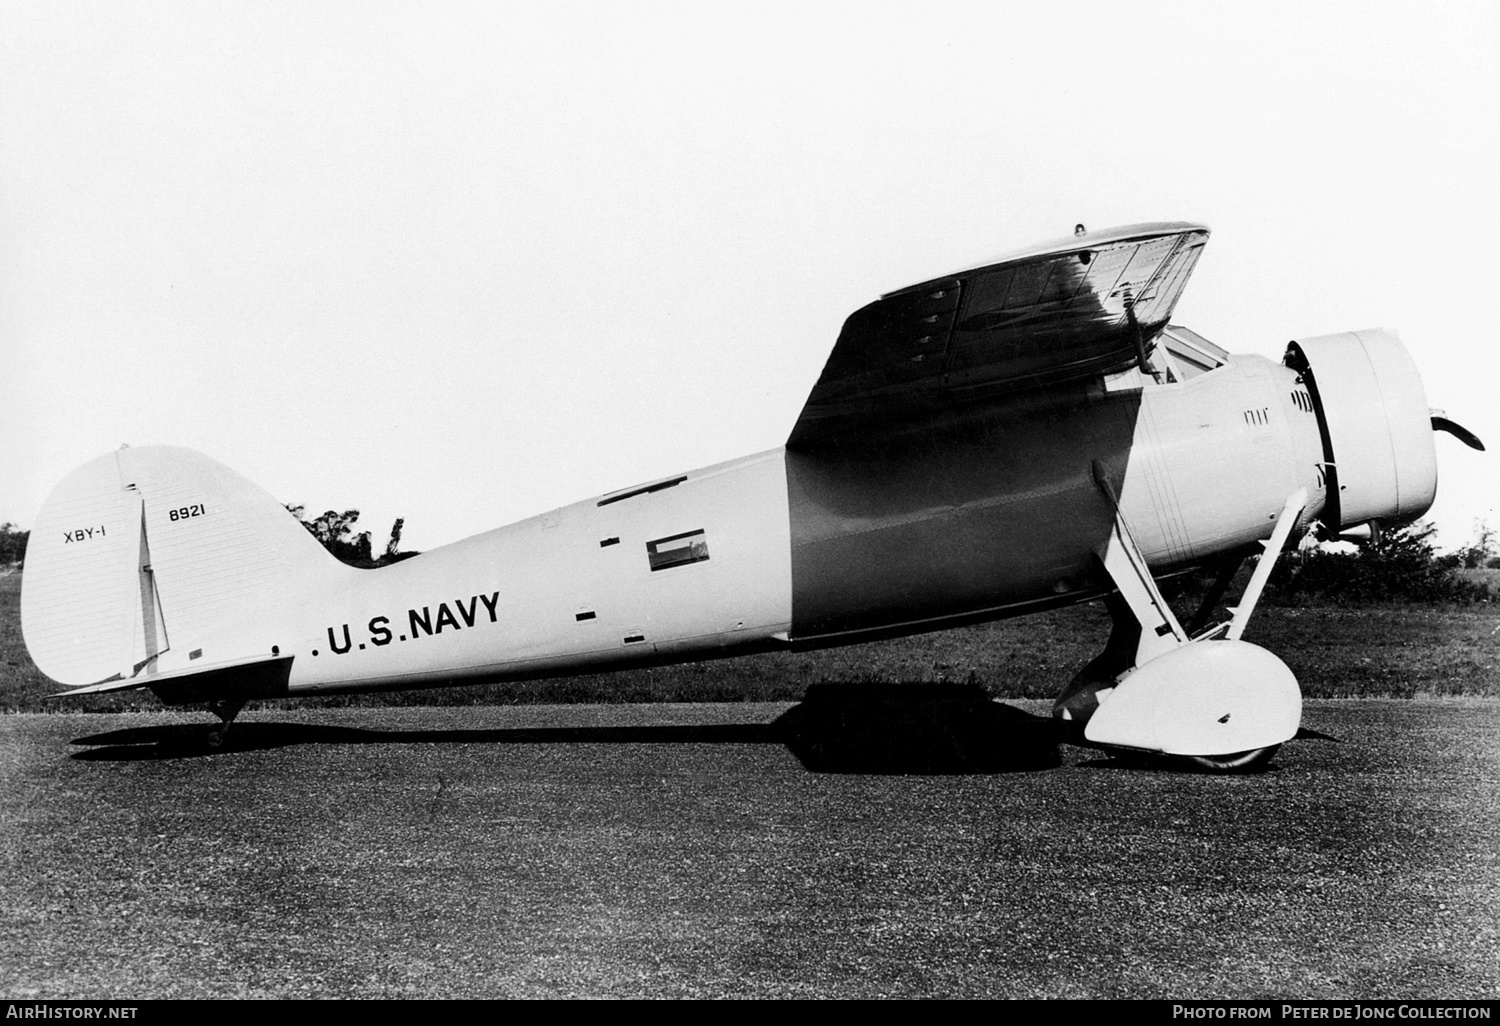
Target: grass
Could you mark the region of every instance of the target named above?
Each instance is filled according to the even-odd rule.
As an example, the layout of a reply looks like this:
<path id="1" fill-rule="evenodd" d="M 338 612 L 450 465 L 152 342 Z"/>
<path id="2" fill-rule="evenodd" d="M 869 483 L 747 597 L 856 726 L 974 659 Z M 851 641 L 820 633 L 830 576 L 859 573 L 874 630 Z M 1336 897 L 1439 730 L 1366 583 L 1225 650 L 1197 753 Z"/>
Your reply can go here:
<path id="1" fill-rule="evenodd" d="M 1051 698 L 1101 649 L 1110 629 L 1103 606 L 1096 603 L 944 632 L 805 653 L 778 653 L 649 669 L 530 682 L 300 700 L 289 704 L 309 707 L 420 705 L 473 705 L 664 702 L 797 701 L 815 683 L 929 682 L 942 681 L 975 682 L 998 698 Z M 1257 610 L 1245 638 L 1277 653 L 1296 674 L 1307 697 L 1410 697 L 1426 694 L 1500 697 L 1500 606 L 1486 603 L 1449 607 L 1416 605 L 1279 607 L 1267 601 Z M 20 632 L 20 574 L 0 578 L 0 712 L 49 711 L 65 707 L 43 697 L 57 690 L 28 657 Z M 102 712 L 160 708 L 150 694 L 126 693 L 88 699 L 89 709 Z"/>
<path id="2" fill-rule="evenodd" d="M 1500 596 L 1500 568 L 1471 568 L 1458 570 L 1458 574 L 1464 579 L 1487 586 L 1494 595 Z"/>

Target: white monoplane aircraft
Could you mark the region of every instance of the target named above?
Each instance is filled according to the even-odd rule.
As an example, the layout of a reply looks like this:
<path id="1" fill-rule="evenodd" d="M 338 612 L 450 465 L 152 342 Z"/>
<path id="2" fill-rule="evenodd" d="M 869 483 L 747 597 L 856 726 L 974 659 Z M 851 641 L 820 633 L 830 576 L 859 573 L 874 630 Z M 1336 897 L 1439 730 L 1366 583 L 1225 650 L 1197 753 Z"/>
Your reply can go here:
<path id="1" fill-rule="evenodd" d="M 1184 756 L 1224 769 L 1256 765 L 1299 730 L 1302 698 L 1294 676 L 1274 654 L 1239 639 L 1277 553 L 1316 521 L 1328 535 L 1363 524 L 1406 524 L 1430 508 L 1436 484 L 1433 426 L 1478 441 L 1430 411 L 1414 364 L 1394 334 L 1376 329 L 1293 341 L 1282 362 L 1228 353 L 1169 319 L 1210 233 L 1199 224 L 1161 223 L 1085 233 L 888 294 L 851 315 L 784 447 L 592 498 L 371 571 L 339 564 L 275 499 L 220 464 L 185 448 L 128 447 L 95 459 L 61 481 L 33 526 L 23 580 L 23 631 L 35 664 L 77 695 L 148 687 L 166 703 L 205 703 L 227 723 L 251 699 L 546 677 L 780 649 L 810 648 L 943 628 L 1105 597 L 1115 626 L 1104 652 L 1063 691 L 1054 710 L 1093 743 Z M 1153 576 L 1211 564 L 1225 584 L 1246 554 L 1266 552 L 1229 623 L 1182 625 L 1163 599 Z"/>

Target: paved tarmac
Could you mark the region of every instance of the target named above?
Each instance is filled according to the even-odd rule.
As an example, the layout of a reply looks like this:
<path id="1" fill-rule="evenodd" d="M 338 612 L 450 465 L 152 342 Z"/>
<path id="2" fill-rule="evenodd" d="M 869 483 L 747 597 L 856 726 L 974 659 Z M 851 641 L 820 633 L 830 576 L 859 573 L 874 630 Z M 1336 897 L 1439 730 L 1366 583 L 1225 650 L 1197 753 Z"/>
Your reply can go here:
<path id="1" fill-rule="evenodd" d="M 1494 998 L 1500 990 L 1500 703 L 1492 700 L 1310 701 L 1303 724 L 1314 737 L 1287 744 L 1266 773 L 1225 778 L 1119 761 L 1056 741 L 1038 703 L 975 703 L 956 691 L 939 701 L 704 705 L 251 710 L 218 753 L 202 748 L 202 714 L 0 716 L 0 998 L 694 996 L 1304 998 Z"/>

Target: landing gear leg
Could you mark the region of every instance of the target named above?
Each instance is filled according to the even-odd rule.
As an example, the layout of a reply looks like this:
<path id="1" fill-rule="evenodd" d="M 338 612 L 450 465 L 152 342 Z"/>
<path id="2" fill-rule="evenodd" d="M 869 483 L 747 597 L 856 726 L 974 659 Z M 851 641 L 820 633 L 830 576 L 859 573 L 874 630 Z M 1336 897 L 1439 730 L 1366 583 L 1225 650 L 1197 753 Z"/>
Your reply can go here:
<path id="1" fill-rule="evenodd" d="M 209 710 L 219 717 L 221 721 L 220 725 L 209 730 L 207 737 L 208 746 L 214 750 L 223 746 L 228 731 L 234 719 L 246 704 L 246 700 L 241 698 L 221 699 L 209 703 Z"/>
<path id="2" fill-rule="evenodd" d="M 1104 604 L 1111 617 L 1112 629 L 1104 650 L 1075 675 L 1053 704 L 1052 716 L 1063 724 L 1065 731 L 1081 734 L 1084 725 L 1098 707 L 1102 692 L 1106 694 L 1115 687 L 1120 677 L 1134 667 L 1142 627 L 1125 599 L 1117 592 L 1105 597 Z"/>
<path id="3" fill-rule="evenodd" d="M 1096 462 L 1094 468 L 1095 481 L 1115 512 L 1111 534 L 1096 552 L 1103 568 L 1118 589 L 1104 600 L 1113 625 L 1104 651 L 1079 672 L 1055 702 L 1052 715 L 1073 730 L 1083 728 L 1121 680 L 1136 667 L 1188 643 L 1188 637 L 1162 595 L 1119 510 L 1117 497 L 1102 466 Z"/>
<path id="4" fill-rule="evenodd" d="M 1215 565 L 1215 578 L 1203 598 L 1197 611 L 1186 628 L 1187 633 L 1195 638 L 1210 625 L 1218 604 L 1224 597 L 1233 578 L 1245 560 L 1241 553 L 1233 553 Z"/>

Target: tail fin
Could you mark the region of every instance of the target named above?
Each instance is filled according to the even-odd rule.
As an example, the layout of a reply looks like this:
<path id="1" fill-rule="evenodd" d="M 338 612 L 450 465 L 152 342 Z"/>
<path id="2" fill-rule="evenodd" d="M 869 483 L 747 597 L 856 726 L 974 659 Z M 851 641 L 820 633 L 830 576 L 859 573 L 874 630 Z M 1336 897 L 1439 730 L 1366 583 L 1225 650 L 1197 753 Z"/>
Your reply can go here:
<path id="1" fill-rule="evenodd" d="M 274 498 L 224 466 L 192 450 L 168 447 L 124 448 L 83 465 L 58 484 L 32 527 L 22 581 L 22 630 L 31 657 L 47 676 L 67 685 L 86 685 L 117 678 L 126 686 L 149 685 L 153 679 L 270 655 L 278 624 L 308 590 L 328 586 L 347 572 Z"/>

